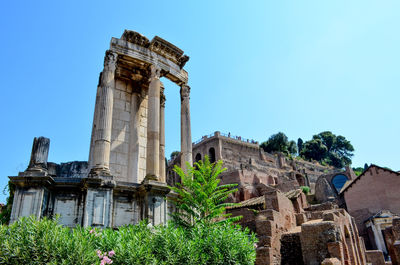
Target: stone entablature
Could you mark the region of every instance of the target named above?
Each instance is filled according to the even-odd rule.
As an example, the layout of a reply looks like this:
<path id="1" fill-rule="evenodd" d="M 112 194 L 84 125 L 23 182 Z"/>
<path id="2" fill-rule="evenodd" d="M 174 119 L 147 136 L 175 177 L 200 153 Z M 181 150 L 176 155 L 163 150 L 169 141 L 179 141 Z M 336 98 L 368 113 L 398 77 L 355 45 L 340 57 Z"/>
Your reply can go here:
<path id="1" fill-rule="evenodd" d="M 60 214 L 62 224 L 69 226 L 81 225 L 86 226 L 115 227 L 126 224 L 134 224 L 147 217 L 153 224 L 165 223 L 167 219 L 168 206 L 165 200 L 169 190 L 166 184 L 165 155 L 165 100 L 164 89 L 161 79 L 165 77 L 180 86 L 181 108 L 181 164 L 192 163 L 192 147 L 190 117 L 190 88 L 188 84 L 188 74 L 183 68 L 189 57 L 179 48 L 157 36 L 150 41 L 137 32 L 125 30 L 121 38 L 111 38 L 110 49 L 105 52 L 103 70 L 100 74 L 97 89 L 89 156 L 88 162 L 74 162 L 59 164 L 47 163 L 50 140 L 43 137 L 35 138 L 32 151 L 31 161 L 26 171 L 22 172 L 16 177 L 9 177 L 16 186 L 16 190 L 12 212 L 11 221 L 15 221 L 21 216 L 34 215 L 38 217 Z"/>

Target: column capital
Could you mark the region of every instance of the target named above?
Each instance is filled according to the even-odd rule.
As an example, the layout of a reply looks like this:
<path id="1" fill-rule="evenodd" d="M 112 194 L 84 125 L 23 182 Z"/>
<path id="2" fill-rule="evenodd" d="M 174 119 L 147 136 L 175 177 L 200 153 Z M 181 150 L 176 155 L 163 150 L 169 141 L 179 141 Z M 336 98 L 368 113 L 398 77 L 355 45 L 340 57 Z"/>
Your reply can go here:
<path id="1" fill-rule="evenodd" d="M 117 54 L 109 50 L 107 50 L 105 55 L 104 62 L 104 70 L 107 71 L 115 71 L 116 67 L 117 58 Z"/>
<path id="2" fill-rule="evenodd" d="M 180 94 L 181 96 L 181 101 L 187 98 L 190 99 L 190 86 L 189 86 L 185 83 L 181 84 Z"/>
<path id="3" fill-rule="evenodd" d="M 150 66 L 150 78 L 149 80 L 150 82 L 156 79 L 160 79 L 161 75 L 161 68 L 158 66 L 153 64 L 153 65 Z"/>
<path id="4" fill-rule="evenodd" d="M 161 81 L 160 84 L 161 82 L 160 91 L 160 103 L 161 107 L 165 107 L 166 98 L 165 96 L 164 89 L 165 91 L 164 85 Z"/>

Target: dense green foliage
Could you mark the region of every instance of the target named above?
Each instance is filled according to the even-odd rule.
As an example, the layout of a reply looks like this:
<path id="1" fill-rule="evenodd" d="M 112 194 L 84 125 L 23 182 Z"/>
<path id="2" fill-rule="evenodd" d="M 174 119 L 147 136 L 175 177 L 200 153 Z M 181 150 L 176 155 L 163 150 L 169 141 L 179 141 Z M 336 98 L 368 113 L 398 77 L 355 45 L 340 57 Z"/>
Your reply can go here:
<path id="1" fill-rule="evenodd" d="M 298 138 L 297 143 L 297 148 L 299 154 L 300 152 L 303 148 L 304 141 L 300 138 Z"/>
<path id="2" fill-rule="evenodd" d="M 311 140 L 305 142 L 300 138 L 297 139 L 297 145 L 295 141 L 289 141 L 287 136 L 284 133 L 280 132 L 271 136 L 267 141 L 263 142 L 260 146 L 265 151 L 270 153 L 275 152 L 280 152 L 290 157 L 298 153 L 300 158 L 308 160 L 314 160 L 319 162 L 323 165 L 330 165 L 338 168 L 342 168 L 351 164 L 351 157 L 353 156 L 354 148 L 348 140 L 344 136 L 338 135 L 338 136 L 329 131 L 325 131 L 313 136 Z"/>
<path id="3" fill-rule="evenodd" d="M 171 214 L 172 219 L 177 225 L 185 227 L 192 227 L 199 223 L 206 225 L 212 225 L 217 219 L 221 222 L 237 221 L 238 217 L 233 218 L 229 217 L 229 214 L 225 214 L 225 208 L 236 204 L 225 202 L 229 195 L 237 191 L 235 188 L 238 184 L 233 184 L 219 185 L 221 180 L 218 176 L 226 169 L 222 167 L 222 161 L 211 163 L 208 156 L 205 156 L 204 160 L 196 162 L 193 168 L 187 163 L 187 173 L 181 168 L 175 165 L 174 170 L 181 178 L 181 183 L 177 183 L 175 187 L 169 188 L 178 195 L 169 198 L 178 210 Z"/>
<path id="4" fill-rule="evenodd" d="M 362 167 L 358 167 L 356 168 L 352 168 L 352 169 L 356 176 L 360 176 L 364 171 L 364 168 Z"/>
<path id="5" fill-rule="evenodd" d="M 83 264 L 112 264 L 239 264 L 254 264 L 255 258 L 255 251 L 254 246 L 256 239 L 254 234 L 250 234 L 246 228 L 243 232 L 240 227 L 227 223 L 217 224 L 213 226 L 197 225 L 189 229 L 172 225 L 151 227 L 143 222 L 138 225 L 122 227 L 118 230 L 106 229 L 102 230 L 78 227 L 74 229 L 64 227 L 51 220 L 45 219 L 38 221 L 33 217 L 23 218 L 9 226 L 0 225 L 0 264 L 72 264 L 76 265 Z"/>
<path id="6" fill-rule="evenodd" d="M 173 151 L 174 152 L 171 152 L 170 157 L 171 161 L 173 159 L 181 153 L 178 151 Z"/>
<path id="7" fill-rule="evenodd" d="M 262 143 L 261 143 L 260 147 L 266 152 L 281 152 L 287 155 L 297 154 L 297 145 L 295 141 L 289 141 L 287 136 L 283 133 L 282 132 L 278 132 L 278 133 L 273 135 L 266 141 Z"/>
<path id="8" fill-rule="evenodd" d="M 15 186 L 9 181 L 7 186 L 4 189 L 3 193 L 6 194 L 7 191 L 9 195 L 7 198 L 6 203 L 6 204 L 3 208 L 0 214 L 0 224 L 8 224 L 10 219 L 12 207 L 12 205 L 14 197 Z"/>
<path id="9" fill-rule="evenodd" d="M 179 214 L 173 214 L 173 220 L 167 225 L 162 225 L 154 227 L 142 221 L 139 225 L 121 227 L 117 230 L 109 229 L 97 229 L 77 227 L 73 229 L 61 226 L 57 222 L 46 218 L 39 221 L 34 217 L 23 218 L 9 226 L 0 225 L 0 264 L 101 264 L 152 264 L 254 264 L 256 256 L 255 245 L 257 241 L 255 234 L 232 223 L 234 218 L 222 219 L 229 216 L 223 213 L 229 204 L 224 203 L 230 193 L 237 191 L 232 188 L 236 185 L 219 185 L 219 175 L 222 171 L 222 160 L 212 164 L 206 156 L 204 161 L 200 161 L 193 167 L 188 166 L 188 171 L 186 175 L 180 167 L 174 168 L 182 180 L 182 184 L 171 188 L 177 195 L 174 202 L 179 210 Z"/>
<path id="10" fill-rule="evenodd" d="M 307 195 L 308 194 L 309 194 L 311 190 L 310 187 L 306 186 L 302 186 L 299 188 L 301 188 L 303 193 Z"/>
<path id="11" fill-rule="evenodd" d="M 313 139 L 304 143 L 301 151 L 300 149 L 300 155 L 306 159 L 312 160 L 316 160 L 338 168 L 342 168 L 346 166 L 351 164 L 351 157 L 353 156 L 354 148 L 351 144 L 345 137 L 340 135 L 336 136 L 331 131 L 325 131 L 313 136 Z"/>

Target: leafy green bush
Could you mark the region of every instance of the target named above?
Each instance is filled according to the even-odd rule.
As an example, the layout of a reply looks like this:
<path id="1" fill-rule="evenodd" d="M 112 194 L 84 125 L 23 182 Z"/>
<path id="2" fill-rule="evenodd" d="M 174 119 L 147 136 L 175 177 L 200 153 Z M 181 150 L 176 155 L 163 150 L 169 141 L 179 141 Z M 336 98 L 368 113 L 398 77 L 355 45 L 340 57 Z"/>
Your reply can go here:
<path id="1" fill-rule="evenodd" d="M 231 184 L 219 185 L 221 180 L 219 176 L 227 168 L 222 168 L 222 159 L 212 164 L 206 154 L 204 160 L 196 162 L 194 168 L 187 162 L 187 174 L 180 166 L 174 165 L 174 171 L 181 177 L 181 183 L 176 183 L 176 187 L 168 187 L 178 195 L 168 199 L 176 206 L 177 211 L 171 214 L 172 220 L 176 225 L 189 228 L 197 224 L 212 225 L 215 223 L 238 221 L 242 216 L 232 217 L 228 217 L 232 214 L 225 214 L 226 207 L 238 205 L 236 203 L 225 203 L 229 195 L 237 191 L 236 184 Z"/>
<path id="2" fill-rule="evenodd" d="M 301 188 L 303 193 L 307 195 L 308 194 L 309 194 L 311 190 L 310 187 L 306 186 L 302 186 L 299 188 Z"/>
<path id="3" fill-rule="evenodd" d="M 134 226 L 128 226 L 122 227 L 117 230 L 108 229 L 104 230 L 78 227 L 72 229 L 61 226 L 56 221 L 45 219 L 38 221 L 33 217 L 23 218 L 9 226 L 0 225 L 0 264 L 109 264 L 148 264 L 253 264 L 255 260 L 255 251 L 254 246 L 256 239 L 254 234 L 250 234 L 248 229 L 242 230 L 239 226 L 235 226 L 230 223 L 223 223 L 210 226 L 199 224 L 189 229 L 172 225 L 151 227 L 144 222 Z"/>

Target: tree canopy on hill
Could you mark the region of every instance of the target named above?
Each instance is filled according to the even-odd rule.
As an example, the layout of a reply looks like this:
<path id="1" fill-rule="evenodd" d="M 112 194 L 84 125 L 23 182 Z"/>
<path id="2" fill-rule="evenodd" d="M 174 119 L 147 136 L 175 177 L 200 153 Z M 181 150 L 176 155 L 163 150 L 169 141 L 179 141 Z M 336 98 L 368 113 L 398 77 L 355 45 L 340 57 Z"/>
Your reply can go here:
<path id="1" fill-rule="evenodd" d="M 354 148 L 350 142 L 345 137 L 340 135 L 336 136 L 336 135 L 329 131 L 325 131 L 313 136 L 313 139 L 304 143 L 302 150 L 300 150 L 300 155 L 304 158 L 310 160 L 312 159 L 338 168 L 342 168 L 351 164 L 351 157 L 353 156 Z"/>
<path id="2" fill-rule="evenodd" d="M 273 135 L 259 146 L 266 152 L 272 153 L 273 152 L 281 152 L 287 155 L 294 155 L 298 152 L 299 156 L 307 160 L 315 160 L 321 163 L 333 166 L 338 168 L 342 168 L 351 164 L 351 157 L 353 156 L 354 148 L 350 142 L 344 136 L 336 135 L 329 131 L 325 131 L 313 136 L 311 140 L 305 142 L 300 138 L 296 141 L 289 141 L 288 137 L 282 132 Z"/>
<path id="3" fill-rule="evenodd" d="M 273 135 L 266 141 L 262 143 L 261 143 L 260 147 L 266 152 L 281 152 L 287 155 L 291 154 L 292 155 L 297 153 L 297 145 L 295 141 L 289 141 L 287 136 L 282 132 L 278 132 L 278 133 Z"/>

